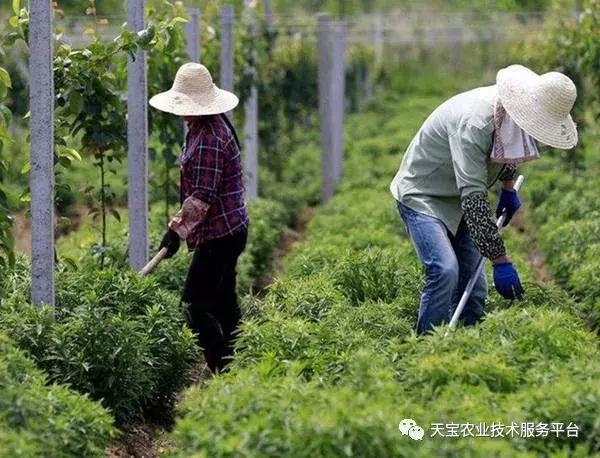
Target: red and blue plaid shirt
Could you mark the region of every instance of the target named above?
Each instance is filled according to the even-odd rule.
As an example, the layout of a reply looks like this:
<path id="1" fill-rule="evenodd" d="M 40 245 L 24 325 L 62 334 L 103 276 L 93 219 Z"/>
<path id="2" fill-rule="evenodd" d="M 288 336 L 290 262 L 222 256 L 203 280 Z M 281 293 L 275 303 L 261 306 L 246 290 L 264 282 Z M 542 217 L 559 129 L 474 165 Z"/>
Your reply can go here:
<path id="1" fill-rule="evenodd" d="M 234 135 L 221 115 L 200 117 L 189 123 L 185 146 L 180 159 L 181 181 L 181 204 L 189 197 L 194 197 L 209 205 L 205 219 L 194 227 L 186 240 L 190 251 L 205 242 L 236 233 L 248 227 L 249 220 L 244 198 L 244 188 L 241 156 Z"/>

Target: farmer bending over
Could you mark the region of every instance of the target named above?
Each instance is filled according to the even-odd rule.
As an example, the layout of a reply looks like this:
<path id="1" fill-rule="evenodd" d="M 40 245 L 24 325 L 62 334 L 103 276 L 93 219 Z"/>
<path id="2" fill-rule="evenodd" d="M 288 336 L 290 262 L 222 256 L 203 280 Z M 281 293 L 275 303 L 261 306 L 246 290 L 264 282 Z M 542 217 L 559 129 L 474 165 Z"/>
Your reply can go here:
<path id="1" fill-rule="evenodd" d="M 520 65 L 513 65 L 498 72 L 496 85 L 474 89 L 451 98 L 435 110 L 424 123 L 409 146 L 390 189 L 397 202 L 398 210 L 425 270 L 426 282 L 421 298 L 416 333 L 426 333 L 436 326 L 449 321 L 470 278 L 473 274 L 481 254 L 493 262 L 495 288 L 503 297 L 509 299 L 520 298 L 523 290 L 516 270 L 508 258 L 503 241 L 495 224 L 486 191 L 498 180 L 503 183 L 496 215 L 506 212 L 508 223 L 521 204 L 513 185 L 517 163 L 539 158 L 536 141 L 556 148 L 569 149 L 577 144 L 577 129 L 569 113 L 576 98 L 576 87 L 566 75 L 554 72 L 540 76 Z M 482 319 L 487 291 L 485 273 L 479 277 L 462 315 L 464 325 L 471 325 Z"/>
<path id="2" fill-rule="evenodd" d="M 167 257 L 171 257 L 178 251 L 181 239 L 186 241 L 190 250 L 195 250 L 182 295 L 182 301 L 189 304 L 189 323 L 204 351 L 205 359 L 211 371 L 218 372 L 232 353 L 234 332 L 241 318 L 236 292 L 236 266 L 238 258 L 245 248 L 249 221 L 245 204 L 239 143 L 234 129 L 224 114 L 238 105 L 238 98 L 233 94 L 216 87 L 208 70 L 200 64 L 187 63 L 178 70 L 172 89 L 151 98 L 150 105 L 160 110 L 184 117 L 188 130 L 182 154 L 179 160 L 181 172 L 181 209 L 169 223 L 169 229 L 161 243 L 161 248 L 167 247 Z"/>

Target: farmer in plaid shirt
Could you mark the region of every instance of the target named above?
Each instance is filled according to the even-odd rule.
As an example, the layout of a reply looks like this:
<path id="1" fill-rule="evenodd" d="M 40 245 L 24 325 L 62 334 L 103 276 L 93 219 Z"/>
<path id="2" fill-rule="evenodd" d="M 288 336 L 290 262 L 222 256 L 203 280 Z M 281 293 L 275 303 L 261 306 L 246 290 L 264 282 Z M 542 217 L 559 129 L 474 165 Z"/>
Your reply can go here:
<path id="1" fill-rule="evenodd" d="M 207 69 L 203 65 L 190 63 L 182 66 L 177 73 L 172 89 L 153 97 L 149 103 L 156 108 L 184 117 L 188 130 L 184 149 L 180 158 L 181 180 L 181 208 L 169 223 L 169 228 L 160 245 L 167 248 L 167 258 L 172 257 L 178 250 L 182 239 L 194 253 L 181 300 L 189 305 L 189 324 L 197 335 L 208 365 L 213 372 L 220 371 L 233 352 L 234 334 L 241 317 L 236 291 L 236 266 L 238 258 L 245 248 L 249 221 L 244 198 L 243 177 L 239 143 L 235 130 L 224 114 L 237 106 L 238 100 L 236 96 L 215 86 Z"/>

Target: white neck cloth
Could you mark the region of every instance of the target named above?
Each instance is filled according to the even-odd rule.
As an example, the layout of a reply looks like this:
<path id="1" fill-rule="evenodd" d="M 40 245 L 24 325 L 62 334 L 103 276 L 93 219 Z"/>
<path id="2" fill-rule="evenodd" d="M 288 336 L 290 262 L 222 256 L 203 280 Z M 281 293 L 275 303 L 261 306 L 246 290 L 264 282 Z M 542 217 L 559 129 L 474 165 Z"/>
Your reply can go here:
<path id="1" fill-rule="evenodd" d="M 491 156 L 491 161 L 498 163 L 508 163 L 515 164 L 539 158 L 539 152 L 537 146 L 533 137 L 525 132 L 513 121 L 504 108 L 498 99 L 495 104 L 494 121 L 495 126 L 493 146 Z"/>

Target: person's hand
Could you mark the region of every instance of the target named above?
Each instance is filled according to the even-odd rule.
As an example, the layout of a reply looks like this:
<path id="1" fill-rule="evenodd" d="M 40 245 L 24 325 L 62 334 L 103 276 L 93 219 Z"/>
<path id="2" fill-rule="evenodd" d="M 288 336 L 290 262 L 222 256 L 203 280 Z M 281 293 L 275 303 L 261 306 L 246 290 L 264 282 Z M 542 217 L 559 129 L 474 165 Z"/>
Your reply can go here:
<path id="1" fill-rule="evenodd" d="M 518 210 L 521 206 L 521 202 L 516 191 L 514 190 L 508 190 L 503 188 L 501 191 L 499 200 L 498 205 L 496 211 L 496 217 L 499 218 L 505 210 L 506 212 L 506 218 L 504 222 L 503 226 L 506 226 L 511 220 L 514 215 Z"/>
<path id="2" fill-rule="evenodd" d="M 505 299 L 521 299 L 524 291 L 517 272 L 511 262 L 503 262 L 495 263 L 493 276 L 496 289 Z"/>
<path id="3" fill-rule="evenodd" d="M 169 259 L 175 255 L 179 249 L 180 245 L 180 237 L 176 232 L 171 229 L 169 229 L 167 233 L 164 235 L 160 245 L 160 249 L 167 248 L 167 254 L 165 255 L 165 259 Z"/>

